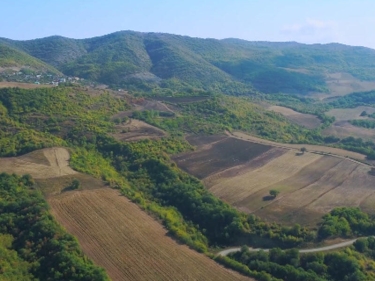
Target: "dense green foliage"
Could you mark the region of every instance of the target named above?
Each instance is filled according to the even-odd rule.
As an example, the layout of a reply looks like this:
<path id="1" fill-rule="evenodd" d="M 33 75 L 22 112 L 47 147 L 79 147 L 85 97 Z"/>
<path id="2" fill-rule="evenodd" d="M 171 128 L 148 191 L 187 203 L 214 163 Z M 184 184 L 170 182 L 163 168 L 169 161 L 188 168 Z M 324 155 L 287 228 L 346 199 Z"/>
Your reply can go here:
<path id="1" fill-rule="evenodd" d="M 253 87 L 259 91 L 270 93 L 306 94 L 310 92 L 327 91 L 322 73 L 346 72 L 362 80 L 375 80 L 374 62 L 375 52 L 371 49 L 334 44 L 320 45 L 308 45 L 293 43 L 250 42 L 236 39 L 219 40 L 194 38 L 160 33 L 143 33 L 128 31 L 123 31 L 96 38 L 77 40 L 57 36 L 27 41 L 14 41 L 0 38 L 0 43 L 17 48 L 57 68 L 66 74 L 95 80 L 115 86 L 127 86 L 132 85 L 139 90 L 149 90 L 153 88 L 184 89 L 201 89 L 231 94 L 254 94 Z"/>
<path id="2" fill-rule="evenodd" d="M 15 281 L 22 280 L 26 281 L 31 280 L 35 280 L 30 272 L 31 264 L 21 259 L 16 251 L 12 249 L 12 243 L 14 239 L 11 235 L 7 234 L 0 234 L 0 280 L 4 280 Z"/>
<path id="3" fill-rule="evenodd" d="M 40 193 L 32 188 L 33 181 L 30 176 L 19 177 L 14 175 L 0 174 L 0 233 L 4 239 L 4 235 L 8 235 L 12 241 L 11 248 L 16 251 L 18 255 L 9 251 L 5 253 L 8 262 L 12 262 L 16 266 L 14 274 L 25 274 L 29 272 L 36 278 L 40 280 L 109 280 L 104 271 L 96 266 L 83 255 L 79 248 L 78 242 L 71 236 L 66 233 L 56 222 L 48 212 L 48 206 Z M 9 239 L 5 247 L 10 248 Z M 4 270 L 8 269 L 4 266 Z M 20 261 L 21 258 L 24 262 Z"/>
<path id="4" fill-rule="evenodd" d="M 375 106 L 375 91 L 372 91 L 368 92 L 363 92 L 353 93 L 349 95 L 343 96 L 338 98 L 334 101 L 330 102 L 329 105 L 335 108 L 353 108 L 359 106 Z"/>
<path id="5" fill-rule="evenodd" d="M 45 72 L 56 73 L 60 73 L 56 69 L 34 57 L 31 56 L 26 53 L 19 50 L 13 48 L 5 44 L 0 44 L 0 67 L 6 68 L 9 67 L 14 67 L 31 68 L 32 70 Z"/>
<path id="6" fill-rule="evenodd" d="M 268 253 L 263 251 L 255 252 L 250 252 L 247 247 L 243 247 L 241 251 L 230 255 L 231 258 L 245 266 L 248 270 L 257 272 L 264 271 L 276 278 L 286 281 L 303 281 L 307 280 L 312 281 L 364 281 L 375 279 L 374 262 L 352 249 L 348 249 L 344 251 L 322 254 L 324 253 L 310 254 L 299 254 L 298 249 L 292 249 L 284 251 L 277 248 L 271 249 Z M 371 252 L 373 245 L 364 240 L 366 245 L 370 245 L 363 248 L 363 252 Z M 267 281 L 272 279 L 263 279 Z"/>
<path id="7" fill-rule="evenodd" d="M 342 207 L 340 208 L 335 208 L 328 214 L 323 217 L 323 220 L 318 232 L 318 237 L 321 239 L 332 237 L 342 237 L 363 236 L 372 235 L 375 230 L 375 218 L 371 217 L 365 213 L 364 213 L 358 208 L 354 208 Z"/>
<path id="8" fill-rule="evenodd" d="M 370 129 L 375 129 L 375 120 L 364 120 L 360 119 L 358 120 L 351 120 L 349 121 L 352 125 L 365 128 Z"/>

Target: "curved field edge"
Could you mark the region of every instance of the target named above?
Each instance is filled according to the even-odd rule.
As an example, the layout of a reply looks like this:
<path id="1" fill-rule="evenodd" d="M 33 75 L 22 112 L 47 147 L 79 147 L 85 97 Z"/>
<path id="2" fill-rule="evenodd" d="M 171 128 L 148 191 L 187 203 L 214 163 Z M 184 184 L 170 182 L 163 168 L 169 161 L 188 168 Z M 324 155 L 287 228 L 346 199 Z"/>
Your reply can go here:
<path id="1" fill-rule="evenodd" d="M 93 190 L 73 191 L 49 198 L 49 203 L 52 209 L 52 213 L 59 222 L 71 233 L 77 237 L 84 252 L 99 265 L 106 269 L 112 280 L 251 280 L 245 277 L 224 268 L 208 258 L 190 249 L 186 246 L 177 244 L 173 239 L 167 236 L 167 232 L 160 224 L 145 213 L 135 204 L 131 202 L 117 191 L 109 188 L 102 188 Z"/>

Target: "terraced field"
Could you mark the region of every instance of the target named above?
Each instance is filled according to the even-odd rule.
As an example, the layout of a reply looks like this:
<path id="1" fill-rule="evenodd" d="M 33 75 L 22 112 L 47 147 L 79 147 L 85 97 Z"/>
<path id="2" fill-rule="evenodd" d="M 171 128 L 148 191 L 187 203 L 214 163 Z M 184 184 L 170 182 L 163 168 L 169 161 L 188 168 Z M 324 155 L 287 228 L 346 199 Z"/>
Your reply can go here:
<path id="1" fill-rule="evenodd" d="M 112 280 L 242 280 L 252 280 L 224 268 L 208 258 L 190 249 L 186 246 L 180 245 L 167 235 L 166 230 L 157 222 L 124 197 L 120 195 L 118 191 L 107 188 L 99 188 L 101 189 L 67 192 L 49 199 L 53 214 L 62 225 L 71 233 L 77 237 L 84 252 L 96 263 L 106 269 Z"/>
<path id="2" fill-rule="evenodd" d="M 270 144 L 264 145 L 230 137 L 217 137 L 217 140 L 201 137 L 200 141 L 195 140 L 194 144 L 198 147 L 196 151 L 175 157 L 176 162 L 180 167 L 202 179 L 209 190 L 218 197 L 247 213 L 253 213 L 271 221 L 283 222 L 288 224 L 297 223 L 305 225 L 314 225 L 321 216 L 335 207 L 342 206 L 358 206 L 371 213 L 375 213 L 375 202 L 368 198 L 375 198 L 375 173 L 371 173 L 372 167 L 339 155 L 326 155 L 308 152 L 302 153 L 295 148 L 281 147 L 274 147 Z M 279 197 L 274 198 L 268 194 L 272 188 L 280 191 Z M 242 161 L 234 161 L 227 155 L 242 155 Z M 229 160 L 225 164 L 217 165 L 210 164 L 219 162 L 215 159 L 225 159 Z M 241 145 L 234 145 L 234 140 L 241 141 Z M 224 144 L 231 148 L 230 152 L 225 150 Z M 245 151 L 258 151 L 247 155 Z"/>

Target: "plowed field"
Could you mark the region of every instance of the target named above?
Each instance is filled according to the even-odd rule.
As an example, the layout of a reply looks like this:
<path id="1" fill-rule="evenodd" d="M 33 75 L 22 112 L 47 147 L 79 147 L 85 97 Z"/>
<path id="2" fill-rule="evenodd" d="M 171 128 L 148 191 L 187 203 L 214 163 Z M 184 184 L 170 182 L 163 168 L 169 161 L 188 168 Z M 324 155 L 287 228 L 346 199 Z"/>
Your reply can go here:
<path id="1" fill-rule="evenodd" d="M 298 150 L 298 145 L 285 145 L 264 141 L 264 144 L 241 140 L 241 145 L 235 145 L 232 138 L 215 138 L 211 136 L 194 139 L 188 139 L 191 143 L 197 145 L 196 151 L 178 156 L 175 160 L 179 166 L 196 176 L 202 179 L 206 186 L 213 194 L 243 211 L 256 214 L 271 221 L 283 222 L 288 224 L 297 223 L 305 225 L 314 225 L 321 216 L 337 206 L 358 206 L 371 213 L 375 213 L 375 173 L 371 173 L 371 167 L 351 159 L 344 157 L 344 155 L 360 158 L 360 154 L 353 153 L 342 150 L 316 146 L 308 146 L 308 152 L 302 153 Z M 268 194 L 271 189 L 279 189 L 280 193 L 275 199 Z M 219 143 L 227 143 L 220 149 L 216 148 Z M 309 152 L 313 147 L 318 153 Z M 331 153 L 333 155 L 323 155 L 322 151 L 326 154 Z M 260 140 L 254 137 L 255 141 Z M 247 135 L 237 135 L 242 137 Z"/>
<path id="2" fill-rule="evenodd" d="M 227 270 L 206 257 L 182 245 L 177 244 L 174 240 L 167 236 L 166 230 L 157 222 L 124 197 L 120 195 L 118 191 L 107 188 L 67 192 L 49 199 L 53 214 L 60 223 L 71 233 L 77 237 L 84 252 L 97 264 L 105 268 L 112 280 L 222 280 L 251 280 L 234 272 Z"/>

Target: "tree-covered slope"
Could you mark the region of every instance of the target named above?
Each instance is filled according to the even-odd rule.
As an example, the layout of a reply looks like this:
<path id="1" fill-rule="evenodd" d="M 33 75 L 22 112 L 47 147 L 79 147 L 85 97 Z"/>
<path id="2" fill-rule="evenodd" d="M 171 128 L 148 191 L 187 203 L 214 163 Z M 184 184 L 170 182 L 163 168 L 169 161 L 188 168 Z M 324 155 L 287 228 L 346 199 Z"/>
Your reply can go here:
<path id="1" fill-rule="evenodd" d="M 53 67 L 36 58 L 31 56 L 28 54 L 15 48 L 11 47 L 6 44 L 2 44 L 0 39 L 0 67 L 4 69 L 17 67 L 21 69 L 23 68 L 32 70 L 37 71 L 55 73 L 59 72 Z"/>
<path id="2" fill-rule="evenodd" d="M 132 84 L 139 88 L 158 86 L 180 88 L 195 88 L 235 94 L 252 92 L 252 88 L 267 93 L 307 94 L 311 92 L 328 92 L 326 75 L 330 73 L 348 73 L 360 80 L 375 81 L 375 50 L 362 47 L 355 47 L 338 44 L 319 44 L 309 45 L 292 42 L 281 43 L 261 42 L 252 42 L 236 39 L 205 39 L 161 33 L 144 33 L 129 31 L 122 31 L 99 37 L 78 40 L 55 36 L 40 39 L 24 41 L 16 41 L 5 39 L 0 40 L 41 60 L 54 66 L 66 74 L 90 79 L 114 86 L 128 86 Z"/>

